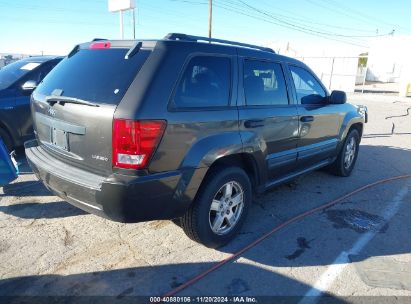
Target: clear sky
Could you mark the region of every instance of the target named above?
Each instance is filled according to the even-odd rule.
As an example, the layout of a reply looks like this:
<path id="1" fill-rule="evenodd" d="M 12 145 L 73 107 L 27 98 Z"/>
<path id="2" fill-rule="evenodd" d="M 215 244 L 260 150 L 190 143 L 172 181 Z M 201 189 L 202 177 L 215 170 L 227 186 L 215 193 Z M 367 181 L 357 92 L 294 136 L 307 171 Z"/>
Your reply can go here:
<path id="1" fill-rule="evenodd" d="M 371 36 L 380 35 L 386 35 L 395 29 L 395 35 L 411 35 L 411 0 L 343 0 L 213 0 L 214 5 L 213 24 L 213 37 L 252 43 L 269 45 L 275 48 L 290 43 L 290 47 L 300 50 L 312 50 L 316 54 L 328 52 L 358 53 L 365 50 Z M 59 54 L 67 54 L 75 44 L 97 38 L 119 38 L 119 14 L 108 12 L 107 0 L 0 0 L 0 53 Z M 136 34 L 137 38 L 160 38 L 171 31 L 206 36 L 208 32 L 208 0 L 136 0 L 137 8 L 136 15 L 137 19 Z M 125 38 L 132 38 L 131 14 L 127 11 L 124 18 L 125 30 Z"/>

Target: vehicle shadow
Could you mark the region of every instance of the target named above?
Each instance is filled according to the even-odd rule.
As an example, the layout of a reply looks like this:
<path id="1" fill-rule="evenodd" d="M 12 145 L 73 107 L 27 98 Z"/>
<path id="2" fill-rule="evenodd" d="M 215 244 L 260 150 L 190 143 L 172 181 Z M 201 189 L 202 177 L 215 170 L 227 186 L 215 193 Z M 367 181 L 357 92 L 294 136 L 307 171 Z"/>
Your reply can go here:
<path id="1" fill-rule="evenodd" d="M 333 211 L 345 211 L 338 214 L 340 217 L 324 212 L 295 223 L 278 233 L 271 236 L 256 247 L 242 254 L 242 260 L 228 263 L 195 284 L 194 288 L 183 291 L 178 295 L 251 295 L 274 295 L 278 296 L 303 295 L 313 287 L 288 275 L 281 274 L 278 269 L 293 269 L 314 266 L 327 266 L 333 264 L 337 256 L 350 247 L 366 230 L 357 230 L 352 227 L 343 225 L 340 220 L 350 215 L 347 210 L 357 210 L 355 206 L 345 204 L 329 209 Z M 154 265 L 77 274 L 61 275 L 50 274 L 15 277 L 0 280 L 0 296 L 47 295 L 75 296 L 106 295 L 121 299 L 130 296 L 140 296 L 161 295 L 183 284 L 216 264 L 207 262 L 185 263 L 183 255 L 176 264 Z M 239 236 L 232 242 L 218 251 L 228 253 L 234 253 L 245 247 L 265 233 L 294 216 L 321 204 L 320 200 L 309 202 L 310 197 L 305 189 L 292 189 L 288 186 L 283 186 L 262 196 L 265 201 L 263 207 L 253 205 L 248 221 Z M 372 181 L 401 174 L 396 167 L 400 168 L 404 173 L 411 172 L 411 150 L 384 146 L 372 146 L 362 145 L 357 170 L 368 174 L 352 176 L 348 187 L 352 190 Z M 389 223 L 379 226 L 375 236 L 363 249 L 360 255 L 350 257 L 350 261 L 357 263 L 379 257 L 407 254 L 411 254 L 411 224 L 408 220 L 411 215 L 411 205 L 403 204 L 398 214 Z M 330 176 L 323 172 L 314 172 L 311 177 L 302 180 L 303 186 L 310 189 L 319 183 L 326 184 L 327 189 L 341 187 L 341 178 Z M 324 303 L 343 302 L 329 294 Z M 383 206 L 375 206 L 375 213 L 369 218 L 382 220 L 377 211 Z M 195 245 L 206 254 L 212 254 L 214 250 L 203 248 L 199 245 Z M 365 280 L 367 273 L 371 268 L 361 270 L 366 276 L 359 276 Z M 291 203 L 300 209 L 294 213 Z M 387 272 L 384 276 L 388 281 L 392 279 Z M 384 167 L 382 160 L 388 161 L 388 165 Z M 369 172 L 380 170 L 375 175 Z M 322 193 L 314 193 L 318 198 Z M 372 288 L 374 282 L 368 282 Z"/>
<path id="2" fill-rule="evenodd" d="M 45 219 L 62 218 L 88 214 L 86 212 L 80 209 L 74 207 L 67 203 L 63 201 L 56 201 L 58 202 L 38 203 L 30 203 L 16 204 L 4 206 L 0 206 L 0 212 L 17 217 L 24 219 Z"/>
<path id="3" fill-rule="evenodd" d="M 28 196 L 52 196 L 53 194 L 48 190 L 45 187 L 40 181 L 36 181 L 30 180 L 32 181 L 19 181 L 3 186 L 3 193 L 5 194 L 0 194 L 0 197 L 11 196 L 23 197 Z"/>
<path id="4" fill-rule="evenodd" d="M 53 303 L 60 303 L 58 299 L 65 303 L 79 303 L 83 296 L 90 302 L 90 296 L 95 296 L 99 303 L 149 303 L 148 299 L 138 297 L 157 296 L 162 296 L 171 290 L 180 286 L 197 272 L 212 267 L 214 263 L 187 263 L 171 264 L 156 266 L 138 267 L 69 275 L 41 275 L 0 280 L 0 297 L 8 296 L 29 297 L 44 297 L 49 303 L 55 296 Z M 274 298 L 259 299 L 257 303 L 297 303 L 303 298 L 298 294 L 303 294 L 310 286 L 290 278 L 246 264 L 238 264 L 236 270 L 241 273 L 251 273 L 258 271 L 260 278 L 270 284 L 279 281 L 286 283 L 291 289 L 279 291 Z M 257 294 L 253 292 L 246 279 L 237 276 L 225 284 L 220 284 L 219 291 L 213 290 L 212 286 L 203 290 L 197 290 L 193 293 L 179 292 L 179 296 L 197 296 L 201 295 L 210 296 L 272 296 L 272 293 L 262 294 Z M 319 303 L 349 303 L 325 293 Z"/>

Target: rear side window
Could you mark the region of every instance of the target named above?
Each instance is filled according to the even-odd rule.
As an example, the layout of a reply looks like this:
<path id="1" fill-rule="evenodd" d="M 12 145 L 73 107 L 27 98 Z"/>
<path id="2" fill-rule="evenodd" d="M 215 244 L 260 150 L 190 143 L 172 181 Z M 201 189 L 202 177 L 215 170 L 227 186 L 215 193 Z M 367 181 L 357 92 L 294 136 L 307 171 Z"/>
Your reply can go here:
<path id="1" fill-rule="evenodd" d="M 301 104 L 319 104 L 324 103 L 326 95 L 325 91 L 313 75 L 305 69 L 293 66 L 290 66 L 292 76 L 298 98 Z"/>
<path id="2" fill-rule="evenodd" d="M 179 83 L 174 98 L 174 104 L 177 108 L 181 107 L 185 108 L 190 107 L 214 107 L 227 106 L 229 102 L 231 77 L 231 72 L 230 58 L 226 57 L 198 56 L 191 59 L 187 66 Z"/>
<path id="3" fill-rule="evenodd" d="M 4 67 L 0 69 L 0 90 L 4 89 L 8 87 L 14 83 L 19 79 L 33 71 L 41 65 L 41 62 L 33 62 L 25 60 L 19 60 Z"/>
<path id="4" fill-rule="evenodd" d="M 247 105 L 288 105 L 288 98 L 286 86 L 282 69 L 280 64 L 268 62 L 252 60 L 246 60 L 244 63 L 244 89 Z"/>
<path id="5" fill-rule="evenodd" d="M 124 58 L 128 50 L 124 48 L 112 48 L 110 49 L 100 49 L 94 50 L 82 49 L 69 58 L 63 60 L 45 77 L 43 82 L 37 89 L 38 92 L 45 95 L 50 95 L 56 89 L 61 89 L 64 96 L 77 98 L 98 103 L 115 104 L 119 103 L 133 80 L 149 55 L 150 50 L 141 50 L 129 59 Z"/>
<path id="6" fill-rule="evenodd" d="M 50 61 L 52 62 L 47 62 L 42 64 L 42 65 L 32 72 L 31 72 L 22 79 L 23 81 L 21 82 L 25 82 L 29 80 L 32 80 L 39 84 L 43 79 L 55 66 L 58 62 L 54 61 Z"/>

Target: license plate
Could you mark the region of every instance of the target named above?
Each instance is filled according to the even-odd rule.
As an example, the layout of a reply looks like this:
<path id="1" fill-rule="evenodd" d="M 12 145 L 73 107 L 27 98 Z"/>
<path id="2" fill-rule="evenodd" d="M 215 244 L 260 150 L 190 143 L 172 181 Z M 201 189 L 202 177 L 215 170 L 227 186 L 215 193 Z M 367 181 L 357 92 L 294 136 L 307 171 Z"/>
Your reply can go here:
<path id="1" fill-rule="evenodd" d="M 51 138 L 50 142 L 54 145 L 64 150 L 68 151 L 68 136 L 67 132 L 56 128 L 51 128 Z"/>

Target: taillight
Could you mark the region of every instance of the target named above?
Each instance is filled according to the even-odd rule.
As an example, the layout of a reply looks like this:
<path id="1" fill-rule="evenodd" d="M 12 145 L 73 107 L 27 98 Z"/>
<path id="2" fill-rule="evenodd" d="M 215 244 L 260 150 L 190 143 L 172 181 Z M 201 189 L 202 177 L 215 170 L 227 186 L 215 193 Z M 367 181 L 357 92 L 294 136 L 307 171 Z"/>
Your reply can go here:
<path id="1" fill-rule="evenodd" d="M 145 168 L 160 141 L 166 126 L 166 122 L 160 120 L 140 121 L 115 119 L 113 123 L 113 131 L 112 144 L 113 148 L 112 163 L 114 167 L 137 169 Z"/>

